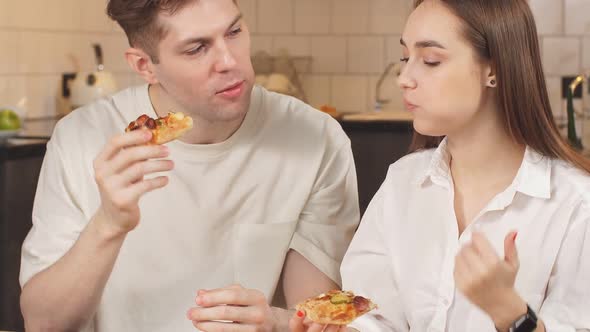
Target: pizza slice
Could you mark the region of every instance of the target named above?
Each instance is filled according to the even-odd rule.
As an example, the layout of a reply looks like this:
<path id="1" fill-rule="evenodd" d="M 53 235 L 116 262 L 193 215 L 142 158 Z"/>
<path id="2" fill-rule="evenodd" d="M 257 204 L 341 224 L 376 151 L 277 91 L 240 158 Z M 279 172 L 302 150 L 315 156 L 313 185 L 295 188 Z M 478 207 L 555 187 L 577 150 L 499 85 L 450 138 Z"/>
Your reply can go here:
<path id="1" fill-rule="evenodd" d="M 127 132 L 144 128 L 152 131 L 152 138 L 148 144 L 164 144 L 177 139 L 193 127 L 193 121 L 190 116 L 186 116 L 180 112 L 175 113 L 170 111 L 166 116 L 154 119 L 145 114 L 144 114 L 139 117 L 135 121 L 131 122 L 125 130 Z"/>
<path id="2" fill-rule="evenodd" d="M 370 300 L 361 296 L 355 296 L 352 292 L 336 290 L 333 290 L 326 293 L 304 301 L 296 306 L 296 309 L 305 312 L 307 317 L 313 321 L 320 324 L 343 325 L 347 325 L 357 318 L 378 307 Z"/>

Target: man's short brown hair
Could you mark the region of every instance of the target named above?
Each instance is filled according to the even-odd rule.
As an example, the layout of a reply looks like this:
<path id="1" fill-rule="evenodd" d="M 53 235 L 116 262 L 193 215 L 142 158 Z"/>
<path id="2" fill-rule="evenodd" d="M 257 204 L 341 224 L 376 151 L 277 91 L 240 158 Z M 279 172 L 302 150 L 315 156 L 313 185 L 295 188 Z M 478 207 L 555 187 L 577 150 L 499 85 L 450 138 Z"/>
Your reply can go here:
<path id="1" fill-rule="evenodd" d="M 107 13 L 110 18 L 117 22 L 126 33 L 130 46 L 139 48 L 148 53 L 154 63 L 158 63 L 158 45 L 161 40 L 166 34 L 165 28 L 158 23 L 158 14 L 163 13 L 171 15 L 190 3 L 197 0 L 109 0 L 107 7 Z"/>

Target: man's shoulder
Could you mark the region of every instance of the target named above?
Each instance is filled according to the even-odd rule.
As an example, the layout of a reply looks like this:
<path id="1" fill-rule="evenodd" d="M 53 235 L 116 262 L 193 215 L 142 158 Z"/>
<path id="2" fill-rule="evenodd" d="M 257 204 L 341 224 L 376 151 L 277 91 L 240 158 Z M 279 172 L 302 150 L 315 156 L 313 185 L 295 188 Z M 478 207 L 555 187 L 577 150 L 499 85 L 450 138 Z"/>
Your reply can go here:
<path id="1" fill-rule="evenodd" d="M 121 91 L 111 96 L 100 99 L 76 109 L 62 119 L 57 123 L 52 136 L 52 140 L 56 143 L 65 148 L 78 147 L 82 148 L 91 147 L 96 144 L 101 148 L 109 138 L 124 131 L 128 118 L 133 116 L 124 113 L 130 110 L 121 109 L 132 100 L 137 87 L 132 87 Z"/>
<path id="2" fill-rule="evenodd" d="M 285 135 L 295 135 L 299 137 L 306 136 L 316 139 L 322 139 L 335 140 L 339 142 L 348 141 L 348 137 L 344 132 L 340 123 L 331 116 L 296 98 L 278 93 L 271 92 L 260 87 L 256 87 L 262 92 L 263 97 L 263 101 L 261 106 L 265 114 L 267 127 L 272 127 L 274 130 L 279 131 Z"/>

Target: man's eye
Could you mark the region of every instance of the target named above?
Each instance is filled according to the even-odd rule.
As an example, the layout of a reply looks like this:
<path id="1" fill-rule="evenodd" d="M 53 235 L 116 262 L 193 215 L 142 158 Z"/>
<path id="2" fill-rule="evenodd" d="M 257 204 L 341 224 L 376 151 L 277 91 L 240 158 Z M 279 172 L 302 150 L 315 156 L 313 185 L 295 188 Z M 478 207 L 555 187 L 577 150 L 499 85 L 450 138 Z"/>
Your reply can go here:
<path id="1" fill-rule="evenodd" d="M 236 36 L 242 32 L 242 28 L 241 27 L 230 31 L 229 34 L 231 36 Z"/>
<path id="2" fill-rule="evenodd" d="M 204 45 L 201 45 L 197 47 L 187 51 L 186 54 L 189 55 L 194 55 L 203 51 L 205 47 Z"/>

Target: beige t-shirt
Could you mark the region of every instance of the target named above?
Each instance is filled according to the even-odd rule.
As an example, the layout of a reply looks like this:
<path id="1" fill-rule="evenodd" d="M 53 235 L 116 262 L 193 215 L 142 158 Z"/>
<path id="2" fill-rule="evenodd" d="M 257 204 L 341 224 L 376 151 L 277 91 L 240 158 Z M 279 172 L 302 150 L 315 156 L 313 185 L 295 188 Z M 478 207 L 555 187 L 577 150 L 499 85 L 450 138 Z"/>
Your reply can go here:
<path id="1" fill-rule="evenodd" d="M 291 248 L 299 252 L 333 280 L 340 283 L 339 269 L 341 261 L 359 220 L 356 174 L 349 140 L 337 122 L 330 117 L 293 98 L 270 92 L 255 86 L 249 111 L 240 129 L 225 142 L 209 145 L 193 145 L 175 141 L 168 144 L 176 168 L 168 173 L 170 180 L 165 188 L 149 193 L 140 200 L 141 220 L 137 228 L 129 234 L 124 243 L 89 331 L 196 331 L 185 314 L 193 306 L 197 290 L 221 287 L 236 283 L 263 291 L 269 300 L 280 297 L 277 287 L 287 251 Z M 123 90 L 114 96 L 77 110 L 59 122 L 49 143 L 38 186 L 33 213 L 33 227 L 23 245 L 20 282 L 23 286 L 33 275 L 53 264 L 70 249 L 101 203 L 93 175 L 93 161 L 110 137 L 122 132 L 128 123 L 144 113 L 156 117 L 149 99 L 147 85 Z"/>

